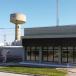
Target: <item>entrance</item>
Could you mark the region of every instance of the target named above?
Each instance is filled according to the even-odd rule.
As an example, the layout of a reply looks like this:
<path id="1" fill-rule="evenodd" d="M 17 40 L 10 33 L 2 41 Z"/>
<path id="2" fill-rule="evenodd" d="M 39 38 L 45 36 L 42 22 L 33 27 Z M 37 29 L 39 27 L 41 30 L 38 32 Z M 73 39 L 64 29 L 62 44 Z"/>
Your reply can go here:
<path id="1" fill-rule="evenodd" d="M 59 52 L 60 54 L 59 50 L 60 52 L 59 47 L 50 46 L 48 47 L 43 47 L 42 50 L 42 62 L 46 62 L 59 63 Z"/>
<path id="2" fill-rule="evenodd" d="M 46 62 L 59 63 L 76 63 L 76 47 L 72 46 L 67 46 L 69 47 L 65 46 L 64 47 L 60 47 L 56 46 L 58 47 L 54 46 L 46 46 L 44 47 L 45 46 L 41 47 L 41 50 L 40 49 L 40 47 L 27 47 L 26 49 L 27 53 L 26 58 L 27 61 L 33 61 L 37 62 L 41 61 L 42 62 Z M 42 52 L 39 52 L 40 50 Z"/>

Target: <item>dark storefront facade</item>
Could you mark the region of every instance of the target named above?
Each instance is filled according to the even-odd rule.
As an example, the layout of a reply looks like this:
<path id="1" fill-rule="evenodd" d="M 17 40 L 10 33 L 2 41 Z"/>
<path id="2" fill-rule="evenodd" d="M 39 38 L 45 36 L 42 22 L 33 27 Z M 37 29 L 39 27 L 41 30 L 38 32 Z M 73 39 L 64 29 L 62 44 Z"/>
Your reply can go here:
<path id="1" fill-rule="evenodd" d="M 22 38 L 22 43 L 25 49 L 25 61 L 35 62 L 42 63 L 55 63 L 64 64 L 68 63 L 75 64 L 76 62 L 76 36 L 75 38 L 76 30 L 75 32 L 76 26 L 72 27 L 70 27 L 72 26 L 68 27 L 64 26 L 66 27 L 55 27 L 51 28 L 50 26 L 49 30 L 48 28 L 41 28 L 43 29 L 39 28 L 37 29 L 33 32 L 31 31 L 35 29 L 35 28 L 31 30 L 30 28 L 27 32 L 26 28 L 25 31 L 26 29 L 25 33 L 26 31 L 25 37 Z M 49 35 L 45 36 L 46 32 L 48 35 L 49 32 Z M 40 29 L 43 31 L 45 32 L 40 32 Z M 48 30 L 50 31 L 47 32 L 45 31 Z M 71 29 L 74 29 L 70 31 L 69 30 Z M 68 30 L 69 32 L 67 33 Z M 39 34 L 38 32 L 39 30 Z"/>

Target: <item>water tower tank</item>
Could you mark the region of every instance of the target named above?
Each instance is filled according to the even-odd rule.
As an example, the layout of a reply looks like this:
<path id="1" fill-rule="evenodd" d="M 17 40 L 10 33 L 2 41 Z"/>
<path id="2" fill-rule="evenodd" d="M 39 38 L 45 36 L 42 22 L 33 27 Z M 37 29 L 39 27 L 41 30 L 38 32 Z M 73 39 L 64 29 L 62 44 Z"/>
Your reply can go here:
<path id="1" fill-rule="evenodd" d="M 15 40 L 20 40 L 21 39 L 20 36 L 20 28 L 19 24 L 24 24 L 26 21 L 26 16 L 24 14 L 18 13 L 14 13 L 10 15 L 10 22 L 14 23 L 15 25 Z"/>

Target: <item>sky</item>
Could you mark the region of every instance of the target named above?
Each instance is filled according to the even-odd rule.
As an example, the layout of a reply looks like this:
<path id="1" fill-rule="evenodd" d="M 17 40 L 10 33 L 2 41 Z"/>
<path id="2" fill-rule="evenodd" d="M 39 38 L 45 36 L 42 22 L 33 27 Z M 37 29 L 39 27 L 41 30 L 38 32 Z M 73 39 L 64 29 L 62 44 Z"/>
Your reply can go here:
<path id="1" fill-rule="evenodd" d="M 15 28 L 14 24 L 10 23 L 10 15 L 11 13 L 15 13 L 17 12 L 25 14 L 27 18 L 27 22 L 21 26 L 23 27 L 21 28 L 26 28 L 37 27 L 45 27 L 52 26 L 56 26 L 56 1 L 58 0 L 0 0 L 0 28 Z M 59 22 L 60 26 L 65 25 L 63 26 L 67 25 L 76 24 L 76 0 L 59 0 Z M 0 29 L 0 42 L 1 42 L 5 41 L 3 40 L 6 39 L 6 41 L 13 41 L 14 39 L 14 29 Z M 22 30 L 22 36 L 24 31 L 23 29 L 22 29 L 21 32 Z"/>

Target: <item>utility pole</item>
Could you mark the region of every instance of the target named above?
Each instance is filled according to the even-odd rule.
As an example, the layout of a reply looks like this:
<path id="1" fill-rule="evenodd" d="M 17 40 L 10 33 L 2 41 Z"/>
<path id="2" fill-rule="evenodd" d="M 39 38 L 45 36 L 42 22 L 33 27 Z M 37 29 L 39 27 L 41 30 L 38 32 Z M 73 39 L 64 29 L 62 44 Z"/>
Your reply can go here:
<path id="1" fill-rule="evenodd" d="M 56 0 L 56 26 L 59 26 L 59 0 Z"/>

